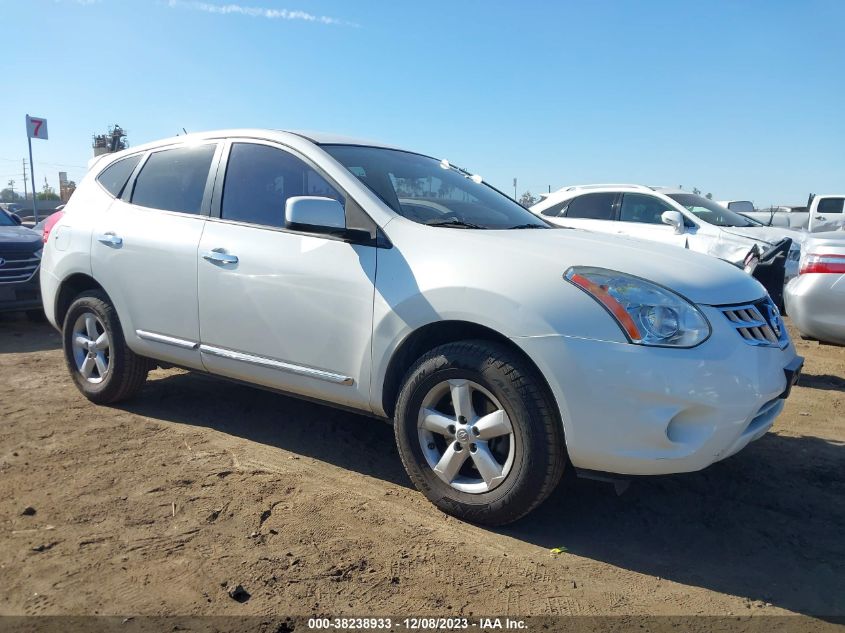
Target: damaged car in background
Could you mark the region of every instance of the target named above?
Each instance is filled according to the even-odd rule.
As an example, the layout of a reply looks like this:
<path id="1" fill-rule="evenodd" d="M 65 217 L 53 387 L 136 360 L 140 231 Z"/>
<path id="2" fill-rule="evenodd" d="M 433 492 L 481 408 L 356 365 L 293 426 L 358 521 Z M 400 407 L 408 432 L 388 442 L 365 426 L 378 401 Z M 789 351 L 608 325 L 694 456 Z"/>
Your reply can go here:
<path id="1" fill-rule="evenodd" d="M 786 229 L 762 226 L 702 196 L 683 190 L 624 184 L 598 184 L 565 187 L 548 195 L 530 210 L 557 225 L 625 236 L 668 244 L 717 257 L 744 269 L 762 283 L 778 306 L 782 308 L 783 285 L 797 274 L 801 233 Z"/>
<path id="2" fill-rule="evenodd" d="M 785 300 L 791 319 L 803 337 L 845 346 L 845 234 L 841 231 L 813 233 L 805 242 L 799 276 L 791 281 L 785 289 Z"/>

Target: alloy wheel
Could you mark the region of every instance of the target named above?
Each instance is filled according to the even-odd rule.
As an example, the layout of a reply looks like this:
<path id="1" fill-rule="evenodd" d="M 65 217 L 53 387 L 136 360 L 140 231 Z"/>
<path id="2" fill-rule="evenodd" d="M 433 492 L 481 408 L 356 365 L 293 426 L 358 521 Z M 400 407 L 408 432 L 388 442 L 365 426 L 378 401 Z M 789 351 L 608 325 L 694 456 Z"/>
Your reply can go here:
<path id="1" fill-rule="evenodd" d="M 97 384 L 102 382 L 108 373 L 110 367 L 111 353 L 111 342 L 103 323 L 97 315 L 92 312 L 85 312 L 76 319 L 73 328 L 71 338 L 72 351 L 77 370 L 88 383 Z"/>
<path id="2" fill-rule="evenodd" d="M 436 384 L 423 398 L 418 417 L 418 437 L 423 454 L 428 464 L 439 478 L 457 491 L 478 494 L 492 491 L 506 479 L 514 463 L 516 450 L 511 422 L 504 408 L 491 392 L 473 381 L 462 379 L 450 379 Z"/>

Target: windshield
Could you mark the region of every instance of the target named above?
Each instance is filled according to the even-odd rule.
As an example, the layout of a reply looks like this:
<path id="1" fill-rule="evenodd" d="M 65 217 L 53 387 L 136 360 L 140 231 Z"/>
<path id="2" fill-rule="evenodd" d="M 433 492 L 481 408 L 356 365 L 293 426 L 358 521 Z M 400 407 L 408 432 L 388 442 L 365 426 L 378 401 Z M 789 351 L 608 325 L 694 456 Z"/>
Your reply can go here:
<path id="1" fill-rule="evenodd" d="M 0 210 L 0 226 L 17 226 L 17 223 L 4 211 Z"/>
<path id="2" fill-rule="evenodd" d="M 499 229 L 524 228 L 551 228 L 548 224 L 505 195 L 466 172 L 444 161 L 403 151 L 363 146 L 339 145 L 321 146 L 397 213 L 415 222 L 423 224 L 456 228 Z"/>
<path id="3" fill-rule="evenodd" d="M 705 222 L 712 225 L 724 227 L 745 227 L 756 226 L 750 220 L 704 197 L 694 194 L 674 194 L 667 195 Z"/>

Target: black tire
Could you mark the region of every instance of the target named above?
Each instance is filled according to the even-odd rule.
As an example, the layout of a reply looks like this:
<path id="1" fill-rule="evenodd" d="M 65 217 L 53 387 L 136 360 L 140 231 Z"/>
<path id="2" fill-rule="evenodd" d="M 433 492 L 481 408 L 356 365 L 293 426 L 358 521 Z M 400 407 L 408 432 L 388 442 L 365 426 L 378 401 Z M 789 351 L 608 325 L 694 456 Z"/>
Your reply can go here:
<path id="1" fill-rule="evenodd" d="M 93 402 L 99 404 L 115 403 L 132 397 L 144 386 L 151 365 L 149 360 L 136 354 L 126 345 L 117 312 L 104 292 L 96 290 L 89 290 L 77 297 L 68 309 L 63 326 L 63 345 L 66 362 L 73 381 L 80 392 Z M 109 338 L 110 343 L 109 350 L 108 369 L 102 377 L 101 383 L 93 384 L 84 377 L 78 368 L 72 345 L 74 323 L 86 313 L 93 313 L 99 320 Z"/>
<path id="2" fill-rule="evenodd" d="M 25 313 L 26 317 L 30 322 L 37 323 L 42 323 L 46 321 L 46 316 L 43 309 L 37 309 L 27 310 Z"/>
<path id="3" fill-rule="evenodd" d="M 510 523 L 519 519 L 540 505 L 551 493 L 560 481 L 566 462 L 565 442 L 561 421 L 552 396 L 536 371 L 516 353 L 501 344 L 484 340 L 470 340 L 446 344 L 433 349 L 418 360 L 407 373 L 397 401 L 395 420 L 395 436 L 403 464 L 414 485 L 435 505 L 444 512 L 470 522 L 492 526 Z M 427 394 L 439 384 L 448 379 L 464 379 L 474 382 L 495 396 L 510 419 L 516 453 L 509 473 L 497 487 L 484 492 L 470 493 L 457 490 L 438 476 L 426 460 L 420 440 L 418 426 L 419 413 Z"/>

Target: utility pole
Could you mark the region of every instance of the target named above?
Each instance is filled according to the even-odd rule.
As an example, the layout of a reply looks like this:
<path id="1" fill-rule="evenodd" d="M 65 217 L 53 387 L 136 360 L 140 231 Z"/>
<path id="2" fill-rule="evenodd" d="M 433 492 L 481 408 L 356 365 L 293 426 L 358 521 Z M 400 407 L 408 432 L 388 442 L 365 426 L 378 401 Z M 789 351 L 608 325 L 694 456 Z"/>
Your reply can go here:
<path id="1" fill-rule="evenodd" d="M 27 186 L 27 176 L 26 159 L 22 159 L 23 175 L 23 180 L 25 189 L 24 202 L 25 204 L 28 197 Z"/>
<path id="2" fill-rule="evenodd" d="M 518 197 L 517 190 L 517 179 L 515 176 L 513 180 L 514 192 L 514 200 L 517 200 L 517 195 Z"/>

